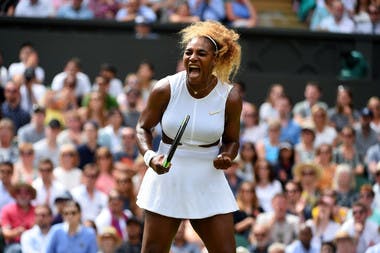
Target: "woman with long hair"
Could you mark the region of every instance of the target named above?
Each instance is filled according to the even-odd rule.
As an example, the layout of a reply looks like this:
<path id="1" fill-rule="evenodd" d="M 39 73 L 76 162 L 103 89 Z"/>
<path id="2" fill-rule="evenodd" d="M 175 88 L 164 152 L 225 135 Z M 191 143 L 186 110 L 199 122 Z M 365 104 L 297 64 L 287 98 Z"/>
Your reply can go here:
<path id="1" fill-rule="evenodd" d="M 110 151 L 107 147 L 100 147 L 96 149 L 95 154 L 95 162 L 98 167 L 99 167 L 100 173 L 98 178 L 97 179 L 96 184 L 96 188 L 103 192 L 107 194 L 114 188 L 115 184 L 115 180 L 113 176 L 114 167 L 113 158 L 113 157 Z"/>

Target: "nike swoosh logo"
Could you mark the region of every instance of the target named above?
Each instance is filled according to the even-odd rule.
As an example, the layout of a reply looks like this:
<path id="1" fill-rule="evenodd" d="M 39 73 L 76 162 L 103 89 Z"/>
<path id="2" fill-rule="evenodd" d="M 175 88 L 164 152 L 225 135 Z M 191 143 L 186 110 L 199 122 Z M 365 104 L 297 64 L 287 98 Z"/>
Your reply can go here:
<path id="1" fill-rule="evenodd" d="M 209 112 L 209 115 L 213 115 L 217 114 L 221 112 L 221 110 L 217 111 Z"/>

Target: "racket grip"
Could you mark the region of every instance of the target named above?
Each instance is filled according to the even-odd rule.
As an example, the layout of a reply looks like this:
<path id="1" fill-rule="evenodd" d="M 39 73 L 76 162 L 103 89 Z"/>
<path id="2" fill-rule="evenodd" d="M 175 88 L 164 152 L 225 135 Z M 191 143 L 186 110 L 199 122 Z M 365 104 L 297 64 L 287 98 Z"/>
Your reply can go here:
<path id="1" fill-rule="evenodd" d="M 167 161 L 167 159 L 166 157 L 163 163 L 163 167 L 168 168 L 170 166 L 170 162 Z"/>

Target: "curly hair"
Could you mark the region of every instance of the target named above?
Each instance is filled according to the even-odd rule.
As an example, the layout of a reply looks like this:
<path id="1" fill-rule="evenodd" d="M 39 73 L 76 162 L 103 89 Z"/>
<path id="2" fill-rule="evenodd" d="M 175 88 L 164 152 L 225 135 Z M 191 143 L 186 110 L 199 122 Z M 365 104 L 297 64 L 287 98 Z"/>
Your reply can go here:
<path id="1" fill-rule="evenodd" d="M 215 41 L 217 45 L 217 49 L 216 55 L 217 59 L 216 64 L 214 68 L 214 73 L 218 79 L 219 79 L 223 82 L 230 82 L 237 73 L 240 66 L 241 56 L 241 47 L 238 42 L 240 35 L 233 30 L 227 28 L 220 23 L 216 21 L 204 21 L 202 22 L 197 22 L 183 29 L 179 32 L 182 37 L 180 43 L 183 49 L 184 49 L 191 40 L 196 37 L 205 37 Z"/>

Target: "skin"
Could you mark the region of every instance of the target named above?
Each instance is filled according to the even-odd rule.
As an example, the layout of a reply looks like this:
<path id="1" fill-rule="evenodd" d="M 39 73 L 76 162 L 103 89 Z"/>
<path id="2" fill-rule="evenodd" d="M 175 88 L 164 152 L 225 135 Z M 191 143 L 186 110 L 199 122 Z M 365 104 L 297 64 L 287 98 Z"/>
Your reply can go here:
<path id="1" fill-rule="evenodd" d="M 196 37 L 189 42 L 184 50 L 183 59 L 184 66 L 187 72 L 187 86 L 190 93 L 195 98 L 202 98 L 208 95 L 217 83 L 217 79 L 212 73 L 217 61 L 214 45 L 205 37 Z M 138 148 L 143 155 L 148 150 L 152 150 L 152 142 L 153 136 L 151 130 L 155 125 L 159 123 L 170 99 L 170 85 L 167 79 L 161 79 L 154 87 L 148 100 L 146 108 L 142 112 L 137 127 Z M 206 246 L 209 252 L 235 252 L 234 230 L 232 213 L 208 217 L 203 219 L 191 220 L 192 226 L 202 239 Z M 242 101 L 237 88 L 233 88 L 228 96 L 226 104 L 226 119 L 224 132 L 222 138 L 222 142 L 221 153 L 213 160 L 214 168 L 225 170 L 231 166 L 233 158 L 237 155 L 239 144 L 240 115 L 242 106 Z M 182 220 L 160 215 L 146 210 L 145 217 L 144 236 L 143 240 L 142 253 L 151 252 L 168 252 L 173 239 Z M 159 174 L 167 173 L 170 169 L 162 166 L 164 159 L 164 155 L 156 155 L 150 162 L 151 168 Z M 157 227 L 160 227 L 160 233 L 157 233 Z M 172 140 L 166 140 L 169 144 Z M 193 93 L 197 90 L 197 94 Z"/>

